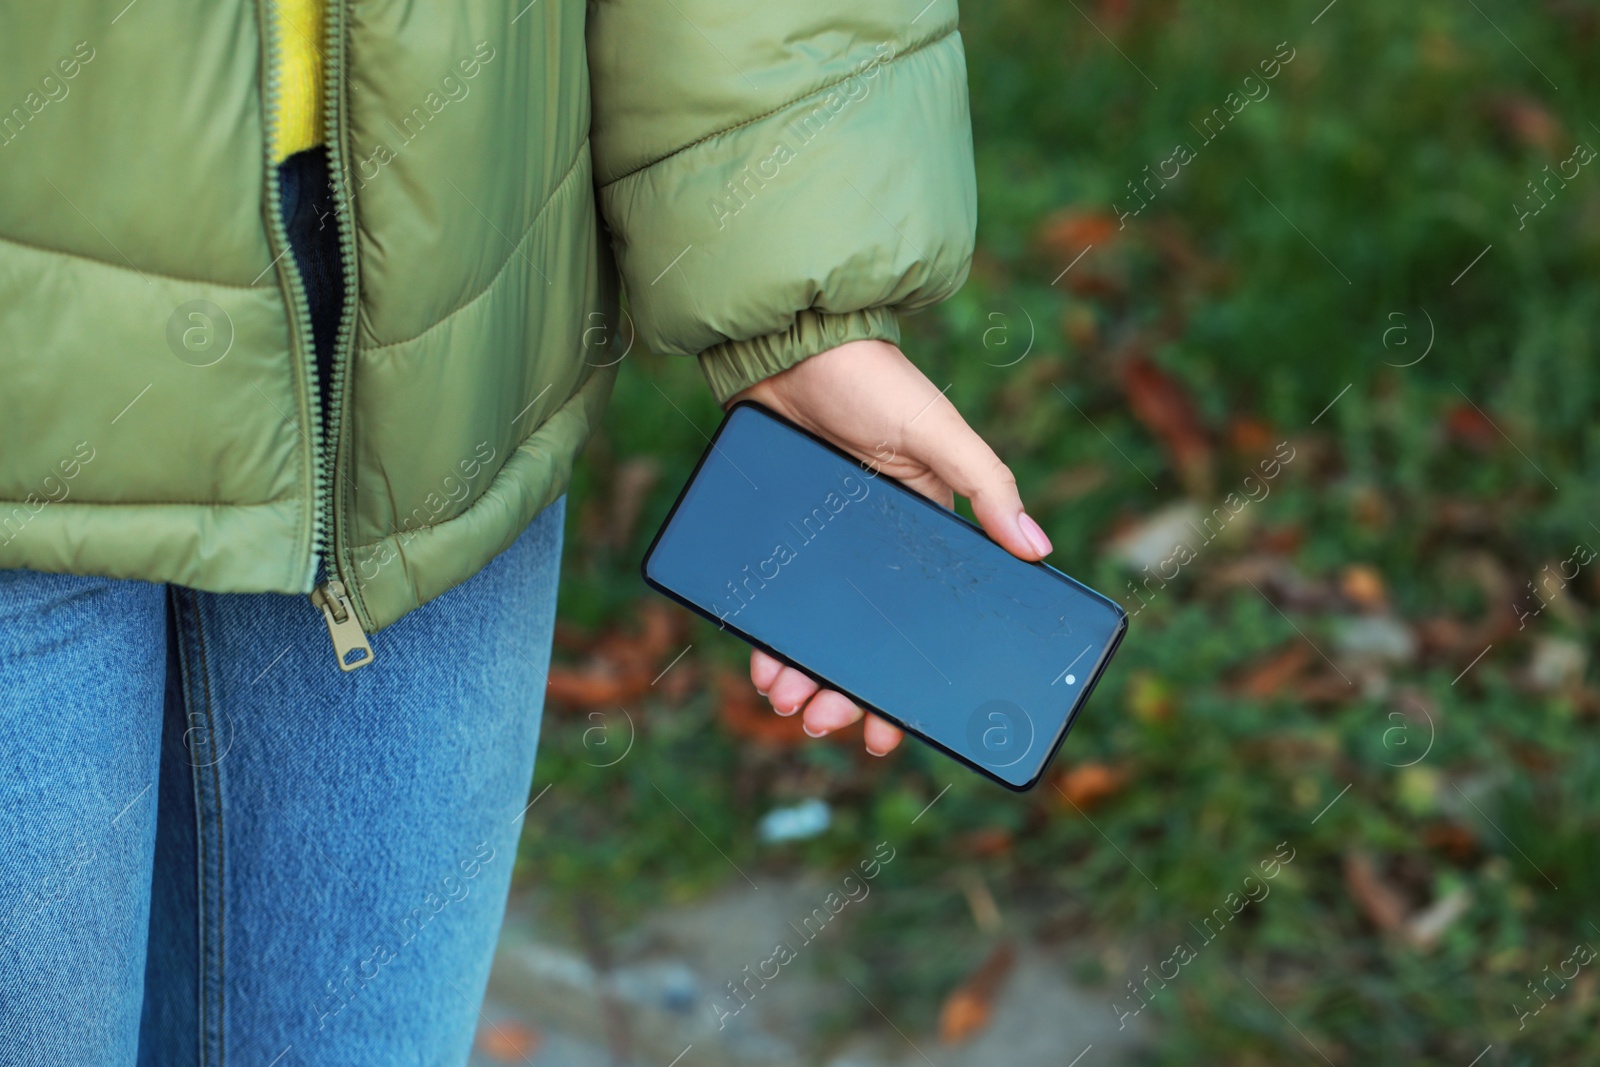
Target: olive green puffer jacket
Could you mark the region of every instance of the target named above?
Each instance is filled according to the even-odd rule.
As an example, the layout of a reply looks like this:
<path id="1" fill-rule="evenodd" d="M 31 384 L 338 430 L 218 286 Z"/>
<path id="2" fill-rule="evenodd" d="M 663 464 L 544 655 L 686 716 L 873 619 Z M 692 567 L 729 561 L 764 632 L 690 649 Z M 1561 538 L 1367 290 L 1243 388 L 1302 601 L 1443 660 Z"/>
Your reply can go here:
<path id="1" fill-rule="evenodd" d="M 897 339 L 896 314 L 942 300 L 966 277 L 976 214 L 964 64 L 954 0 L 813 0 L 789 5 L 732 0 L 507 0 L 331 3 L 326 31 L 327 125 L 348 289 L 328 410 L 319 403 L 304 292 L 287 249 L 267 140 L 277 91 L 267 0 L 54 0 L 0 5 L 0 566 L 173 582 L 209 591 L 310 592 L 319 558 L 336 584 L 313 597 L 359 640 L 475 573 L 566 488 L 573 460 L 600 418 L 624 349 L 696 356 L 718 399 L 847 339 Z"/>

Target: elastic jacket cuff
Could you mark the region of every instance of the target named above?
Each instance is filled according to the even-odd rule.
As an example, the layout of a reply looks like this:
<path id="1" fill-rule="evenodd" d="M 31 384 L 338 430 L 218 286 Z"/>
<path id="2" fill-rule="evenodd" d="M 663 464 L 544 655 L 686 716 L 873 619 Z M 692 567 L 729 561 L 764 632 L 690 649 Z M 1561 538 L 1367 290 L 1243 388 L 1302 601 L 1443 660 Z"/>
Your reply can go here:
<path id="1" fill-rule="evenodd" d="M 789 368 L 809 357 L 851 341 L 877 339 L 898 345 L 900 338 L 898 317 L 891 307 L 877 307 L 842 313 L 820 312 L 808 309 L 797 312 L 792 325 L 785 331 L 743 340 L 723 342 L 698 354 L 699 365 L 719 404 L 726 404 L 731 397 L 753 384 Z"/>

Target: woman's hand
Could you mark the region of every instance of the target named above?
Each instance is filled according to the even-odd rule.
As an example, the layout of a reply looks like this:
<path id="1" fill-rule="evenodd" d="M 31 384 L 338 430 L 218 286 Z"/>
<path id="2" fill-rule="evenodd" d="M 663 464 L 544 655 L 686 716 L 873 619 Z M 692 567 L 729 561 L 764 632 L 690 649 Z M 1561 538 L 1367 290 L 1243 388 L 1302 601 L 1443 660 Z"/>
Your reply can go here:
<path id="1" fill-rule="evenodd" d="M 1052 551 L 1043 530 L 1024 511 L 1012 473 L 934 384 L 892 344 L 872 339 L 847 343 L 811 357 L 736 394 L 728 403 L 752 398 L 949 509 L 956 493 L 970 500 L 974 514 L 989 536 L 1020 559 L 1035 561 Z M 752 650 L 750 673 L 754 685 L 781 716 L 803 709 L 803 727 L 810 736 L 820 737 L 862 718 L 863 710 L 840 693 L 822 688 L 805 675 L 758 650 Z M 863 734 L 868 752 L 883 756 L 899 744 L 903 732 L 876 716 L 868 715 Z"/>

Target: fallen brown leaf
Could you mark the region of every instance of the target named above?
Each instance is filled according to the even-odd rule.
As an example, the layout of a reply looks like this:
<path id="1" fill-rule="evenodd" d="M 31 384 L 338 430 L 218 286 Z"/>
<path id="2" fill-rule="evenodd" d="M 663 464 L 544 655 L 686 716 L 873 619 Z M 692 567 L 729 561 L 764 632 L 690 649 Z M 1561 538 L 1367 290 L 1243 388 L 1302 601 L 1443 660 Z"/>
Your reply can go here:
<path id="1" fill-rule="evenodd" d="M 1346 888 L 1365 917 L 1382 932 L 1391 933 L 1399 931 L 1405 922 L 1409 910 L 1401 893 L 1384 880 L 1370 856 L 1358 850 L 1346 851 L 1343 864 Z"/>
<path id="2" fill-rule="evenodd" d="M 1055 276 L 1073 293 L 1087 297 L 1116 298 L 1126 290 L 1126 273 L 1115 254 L 1107 259 L 1107 250 L 1117 244 L 1122 226 L 1113 215 L 1100 210 L 1071 209 L 1056 214 L 1045 220 L 1038 233 L 1038 240 L 1048 257 L 1058 264 L 1062 274 Z"/>
<path id="3" fill-rule="evenodd" d="M 1483 452 L 1492 451 L 1500 445 L 1500 438 L 1492 423 L 1478 407 L 1463 403 L 1454 405 L 1447 410 L 1445 418 L 1446 431 L 1451 439 Z"/>
<path id="4" fill-rule="evenodd" d="M 998 827 L 988 827 L 967 833 L 959 839 L 960 849 L 969 854 L 982 857 L 992 857 L 1008 854 L 1012 849 L 1014 841 L 1011 831 Z"/>
<path id="5" fill-rule="evenodd" d="M 607 658 L 630 669 L 646 672 L 653 678 L 670 655 L 682 650 L 682 638 L 686 616 L 682 609 L 660 598 L 651 597 L 638 602 L 638 628 L 632 631 L 612 630 L 603 635 L 596 645 L 596 650 Z"/>
<path id="6" fill-rule="evenodd" d="M 579 631 L 567 630 L 562 647 L 582 651 L 587 640 L 587 655 L 579 665 L 556 663 L 548 671 L 547 698 L 559 706 L 580 710 L 624 704 L 644 694 L 672 659 L 684 650 L 685 619 L 684 611 L 666 602 L 652 598 L 640 600 L 635 630 L 609 630 L 593 638 Z"/>
<path id="7" fill-rule="evenodd" d="M 943 1043 L 952 1044 L 964 1041 L 987 1026 L 992 1018 L 994 1000 L 1005 979 L 1014 966 L 1016 953 L 1010 941 L 999 944 L 969 977 L 947 996 L 941 1008 L 939 1020 L 939 1036 Z"/>
<path id="8" fill-rule="evenodd" d="M 1055 214 L 1046 220 L 1039 231 L 1039 237 L 1042 244 L 1066 263 L 1070 262 L 1088 247 L 1105 244 L 1112 240 L 1119 230 L 1119 224 L 1114 216 L 1098 210 L 1068 210 Z"/>
<path id="9" fill-rule="evenodd" d="M 1503 132 L 1522 145 L 1539 149 L 1547 154 L 1557 154 L 1563 147 L 1564 132 L 1558 119 L 1540 102 L 1528 96 L 1505 96 L 1491 103 L 1491 112 Z"/>
<path id="10" fill-rule="evenodd" d="M 1284 647 L 1266 659 L 1252 666 L 1241 678 L 1237 684 L 1237 690 L 1241 695 L 1261 699 L 1272 697 L 1287 689 L 1311 663 L 1312 653 L 1304 642 L 1296 641 Z"/>
<path id="11" fill-rule="evenodd" d="M 1119 793 L 1127 782 L 1129 775 L 1126 769 L 1115 768 L 1099 763 L 1085 763 L 1061 772 L 1057 777 L 1055 784 L 1063 797 L 1076 808 L 1086 810 Z"/>
<path id="12" fill-rule="evenodd" d="M 1161 442 L 1170 461 L 1189 490 L 1196 495 L 1208 496 L 1211 489 L 1212 449 L 1193 400 L 1179 381 L 1142 353 L 1134 352 L 1125 358 L 1120 364 L 1120 383 L 1132 411 L 1144 427 Z"/>
<path id="13" fill-rule="evenodd" d="M 1340 586 L 1342 594 L 1356 605 L 1367 610 L 1382 610 L 1387 604 L 1386 584 L 1381 574 L 1371 565 L 1358 563 L 1347 566 L 1341 575 Z"/>
<path id="14" fill-rule="evenodd" d="M 547 700 L 557 705 L 580 710 L 620 705 L 635 697 L 640 690 L 637 679 L 618 674 L 614 665 L 598 660 L 579 667 L 552 665 L 549 670 L 546 692 Z"/>
<path id="15" fill-rule="evenodd" d="M 1482 649 L 1482 644 L 1478 642 L 1474 648 L 1477 636 L 1463 621 L 1447 616 L 1436 616 L 1418 621 L 1414 627 L 1418 638 L 1421 654 L 1426 657 L 1451 658 L 1470 647 L 1476 652 Z"/>
<path id="16" fill-rule="evenodd" d="M 539 1033 L 526 1025 L 515 1021 L 503 1021 L 496 1023 L 487 1023 L 477 1032 L 476 1046 L 486 1057 L 500 1062 L 513 1063 L 528 1062 L 541 1045 L 541 1039 Z"/>
<path id="17" fill-rule="evenodd" d="M 1325 668 L 1321 671 L 1299 679 L 1294 686 L 1294 694 L 1297 699 L 1307 704 L 1340 705 L 1356 701 L 1361 695 L 1361 689 L 1348 674 L 1342 675 L 1331 668 Z"/>
<path id="18" fill-rule="evenodd" d="M 1275 435 L 1271 427 L 1261 419 L 1249 416 L 1235 416 L 1229 423 L 1227 429 L 1227 440 L 1231 449 L 1245 459 L 1252 461 L 1269 454 L 1273 448 Z"/>
<path id="19" fill-rule="evenodd" d="M 1266 595 L 1270 602 L 1286 612 L 1302 611 L 1324 613 L 1342 606 L 1342 598 L 1330 582 L 1303 574 L 1294 567 L 1291 561 L 1278 556 L 1256 555 L 1230 560 L 1220 560 L 1213 566 L 1201 572 L 1200 583 L 1210 591 L 1237 589 L 1251 596 Z"/>
<path id="20" fill-rule="evenodd" d="M 1296 522 L 1264 528 L 1257 534 L 1255 545 L 1260 551 L 1277 555 L 1292 555 L 1305 542 L 1305 529 Z"/>
<path id="21" fill-rule="evenodd" d="M 1477 858 L 1480 846 L 1477 835 L 1465 825 L 1451 821 L 1431 823 L 1422 830 L 1422 841 L 1425 847 L 1441 852 L 1453 862 L 1463 865 L 1471 863 Z"/>
<path id="22" fill-rule="evenodd" d="M 1520 766 L 1538 776 L 1545 774 L 1556 769 L 1560 763 L 1558 756 L 1547 748 L 1533 742 L 1508 742 L 1508 749 L 1514 761 Z"/>

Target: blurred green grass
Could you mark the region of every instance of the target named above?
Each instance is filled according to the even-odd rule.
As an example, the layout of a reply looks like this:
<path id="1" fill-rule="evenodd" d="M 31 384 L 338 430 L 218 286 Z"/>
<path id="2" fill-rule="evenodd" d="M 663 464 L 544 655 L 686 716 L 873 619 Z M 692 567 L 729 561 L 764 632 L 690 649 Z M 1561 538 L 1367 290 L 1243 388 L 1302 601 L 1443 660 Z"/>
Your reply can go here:
<path id="1" fill-rule="evenodd" d="M 1250 442 L 1292 440 L 1298 454 L 1233 538 L 1216 542 L 1145 609 L 1062 754 L 1063 769 L 1097 762 L 1127 773 L 1127 785 L 1080 816 L 1049 785 L 1017 798 L 913 746 L 880 765 L 830 745 L 761 752 L 722 729 L 709 685 L 676 706 L 648 700 L 630 709 L 638 737 L 625 759 L 600 767 L 582 713 L 550 709 L 537 776 L 555 785 L 526 831 L 523 876 L 622 919 L 739 879 L 735 870 L 830 870 L 856 861 L 882 839 L 899 848 L 865 921 L 831 962 L 908 1029 L 931 1027 L 941 998 L 984 957 L 991 939 L 974 927 L 963 886 L 981 877 L 1018 936 L 1075 944 L 1073 975 L 1131 1006 L 1126 984 L 1163 959 L 1281 841 L 1297 850 L 1267 899 L 1249 908 L 1151 1001 L 1163 1064 L 1312 1062 L 1315 1048 L 1333 1063 L 1468 1063 L 1492 1043 L 1483 1065 L 1594 1062 L 1599 1005 L 1593 971 L 1541 987 L 1551 1003 L 1519 1024 L 1518 1012 L 1580 940 L 1598 945 L 1600 776 L 1592 670 L 1564 687 L 1530 685 L 1528 665 L 1541 640 L 1595 645 L 1593 570 L 1523 630 L 1489 624 L 1579 540 L 1599 545 L 1594 321 L 1600 301 L 1600 168 L 1586 167 L 1519 231 L 1514 205 L 1579 142 L 1600 146 L 1595 65 L 1600 13 L 1589 3 L 1428 0 L 1402 4 L 993 0 L 964 10 L 980 188 L 980 252 L 969 283 L 952 301 L 905 321 L 905 348 L 1006 458 L 1058 550 L 1051 562 L 1136 606 L 1106 539 L 1187 494 L 1208 511 L 1267 453 Z M 574 476 L 561 618 L 594 631 L 631 626 L 641 594 L 637 561 L 720 416 L 691 361 L 631 356 L 605 425 Z M 1294 683 L 1252 691 L 1239 681 L 1304 642 L 1336 647 L 1341 576 L 1352 563 L 1375 569 L 1394 615 L 1415 628 L 1486 635 L 1484 658 L 1442 638 L 1341 690 L 1316 655 Z M 1137 356 L 1171 377 L 1212 446 L 1207 476 L 1185 471 L 1131 404 L 1121 370 Z M 1427 949 L 1380 931 L 1348 872 L 1362 854 L 1412 914 L 1460 889 L 1471 902 Z M 836 817 L 824 836 L 782 848 L 758 844 L 753 821 L 774 804 L 825 795 Z M 1192 129 L 1284 43 L 1295 52 L 1265 95 L 1207 143 Z M 660 467 L 627 545 L 607 541 L 620 470 L 646 456 Z M 1196 156 L 1124 230 L 1110 206 L 1185 141 Z M 1292 573 L 1334 594 L 1298 603 L 1272 584 L 1273 604 L 1229 573 Z M 691 662 L 743 670 L 743 648 L 698 624 Z M 1412 707 L 1432 715 L 1432 748 L 1412 767 L 1427 738 Z M 912 821 L 948 785 L 930 817 Z"/>

